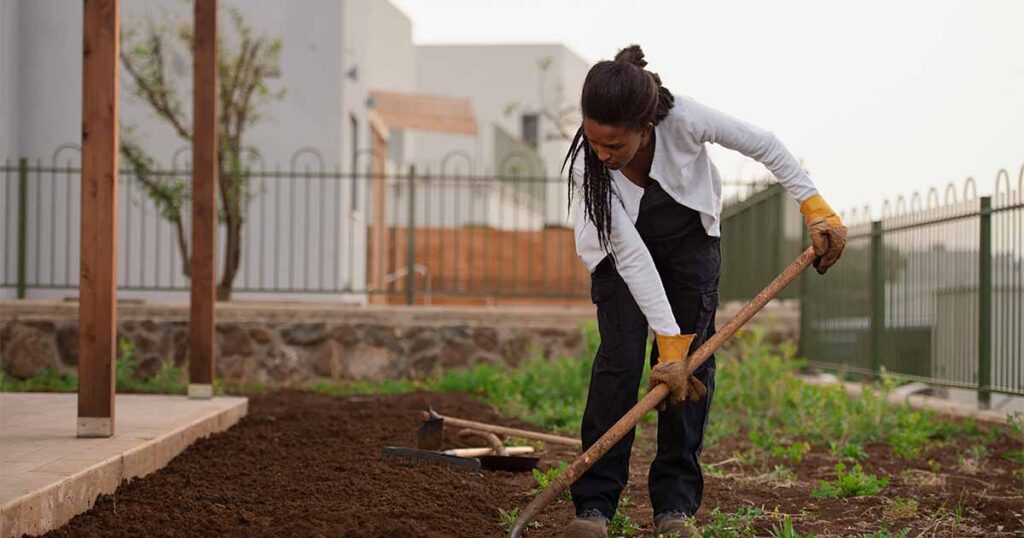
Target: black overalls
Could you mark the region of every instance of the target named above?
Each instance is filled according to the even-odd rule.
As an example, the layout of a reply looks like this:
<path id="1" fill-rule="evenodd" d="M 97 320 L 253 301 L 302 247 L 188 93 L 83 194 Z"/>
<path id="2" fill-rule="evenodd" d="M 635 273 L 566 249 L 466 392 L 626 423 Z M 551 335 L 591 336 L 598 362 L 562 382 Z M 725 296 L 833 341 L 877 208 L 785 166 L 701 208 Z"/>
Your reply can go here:
<path id="1" fill-rule="evenodd" d="M 719 238 L 706 235 L 698 212 L 675 202 L 653 179 L 642 197 L 636 227 L 653 258 L 673 313 L 682 334 L 696 333 L 691 352 L 713 334 L 720 266 Z M 608 255 L 592 273 L 592 300 L 597 306 L 598 327 L 601 341 L 593 365 L 587 403 L 582 423 L 583 450 L 587 449 L 636 403 L 644 366 L 648 326 L 645 318 L 616 269 L 612 257 Z M 715 357 L 711 357 L 695 373 L 709 390 L 704 399 L 658 413 L 658 454 L 650 466 L 649 491 L 655 516 L 670 511 L 693 515 L 701 504 L 703 477 L 698 460 L 702 447 L 703 436 L 714 388 Z M 630 452 L 635 432 L 630 432 L 571 487 L 577 515 L 595 508 L 611 520 L 628 479 Z M 650 359 L 652 367 L 657 363 L 658 351 L 654 344 Z"/>

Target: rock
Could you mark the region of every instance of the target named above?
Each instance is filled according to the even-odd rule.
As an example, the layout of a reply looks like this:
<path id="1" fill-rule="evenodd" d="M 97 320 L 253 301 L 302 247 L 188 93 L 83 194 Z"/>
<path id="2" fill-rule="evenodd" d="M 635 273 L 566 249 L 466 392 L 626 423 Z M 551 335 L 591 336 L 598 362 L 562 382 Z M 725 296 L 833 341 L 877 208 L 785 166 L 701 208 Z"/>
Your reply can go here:
<path id="1" fill-rule="evenodd" d="M 447 342 L 457 342 L 467 340 L 471 337 L 470 336 L 467 326 L 455 326 L 443 327 L 440 329 L 441 337 Z"/>
<path id="2" fill-rule="evenodd" d="M 373 346 L 363 344 L 353 348 L 343 359 L 343 370 L 346 378 L 358 380 L 393 378 L 398 376 L 391 369 L 391 350 L 385 347 Z"/>
<path id="3" fill-rule="evenodd" d="M 173 343 L 174 347 L 173 356 L 174 364 L 178 366 L 183 366 L 187 361 L 189 354 L 189 340 L 187 328 L 176 330 L 173 335 Z"/>
<path id="4" fill-rule="evenodd" d="M 304 380 L 306 376 L 302 370 L 300 361 L 296 351 L 286 346 L 272 346 L 260 360 L 258 366 L 260 371 L 264 372 L 269 379 L 280 384 L 290 384 Z"/>
<path id="5" fill-rule="evenodd" d="M 9 341 L 5 341 L 3 347 L 0 351 L 0 365 L 8 375 L 20 379 L 27 379 L 36 375 L 51 367 L 57 367 L 58 351 L 54 336 L 28 327 L 21 329 L 16 327 L 11 332 Z"/>
<path id="6" fill-rule="evenodd" d="M 359 337 L 357 332 L 351 325 L 338 325 L 331 329 L 328 337 L 332 340 L 336 341 L 341 344 L 347 346 L 351 346 L 357 344 L 359 341 Z"/>
<path id="7" fill-rule="evenodd" d="M 385 347 L 397 352 L 401 352 L 401 347 L 397 338 L 397 332 L 393 327 L 379 326 L 370 326 L 366 328 L 363 337 L 365 343 L 372 346 Z"/>
<path id="8" fill-rule="evenodd" d="M 27 326 L 33 328 L 45 333 L 53 333 L 56 328 L 54 323 L 50 321 L 42 320 L 36 320 L 34 321 L 30 321 L 22 322 Z"/>
<path id="9" fill-rule="evenodd" d="M 136 354 L 144 354 L 155 350 L 157 346 L 157 342 L 150 337 L 139 333 L 134 339 L 134 345 Z"/>
<path id="10" fill-rule="evenodd" d="M 255 379 L 253 373 L 255 362 L 251 356 L 245 356 L 233 355 L 231 356 L 219 357 L 216 362 L 216 368 L 219 377 L 225 381 L 244 384 L 253 382 Z"/>
<path id="11" fill-rule="evenodd" d="M 531 353 L 535 349 L 535 345 L 529 335 L 521 332 L 506 342 L 502 347 L 501 352 L 507 363 L 514 366 L 517 365 Z"/>
<path id="12" fill-rule="evenodd" d="M 57 332 L 56 339 L 61 363 L 72 366 L 77 365 L 78 359 L 78 343 L 79 334 L 77 324 L 69 324 L 60 327 Z"/>
<path id="13" fill-rule="evenodd" d="M 422 355 L 413 358 L 403 370 L 409 377 L 416 378 L 422 378 L 438 369 L 441 361 L 440 354 L 435 352 Z"/>
<path id="14" fill-rule="evenodd" d="M 336 341 L 332 339 L 327 339 L 321 346 L 316 353 L 313 364 L 313 370 L 316 375 L 323 377 L 328 377 L 335 380 L 340 379 L 342 368 L 342 346 Z"/>
<path id="15" fill-rule="evenodd" d="M 475 350 L 471 344 L 453 343 L 446 343 L 442 348 L 440 355 L 440 366 L 447 369 L 465 367 L 470 364 L 469 360 L 472 354 Z"/>
<path id="16" fill-rule="evenodd" d="M 439 344 L 435 334 L 433 337 L 428 335 L 418 338 L 412 342 L 409 348 L 409 352 L 415 354 L 421 353 L 437 346 Z"/>
<path id="17" fill-rule="evenodd" d="M 249 332 L 240 326 L 233 324 L 227 324 L 217 326 L 217 338 L 220 349 L 221 356 L 236 355 L 248 355 L 252 353 L 252 347 L 249 336 Z"/>
<path id="18" fill-rule="evenodd" d="M 482 349 L 489 351 L 496 349 L 498 342 L 498 334 L 495 329 L 488 327 L 478 327 L 473 330 L 472 336 L 475 343 Z"/>
<path id="19" fill-rule="evenodd" d="M 138 361 L 137 359 L 133 374 L 136 378 L 144 380 L 151 378 L 163 367 L 163 362 L 157 354 L 151 354 L 145 356 Z"/>
<path id="20" fill-rule="evenodd" d="M 322 342 L 326 337 L 326 328 L 324 323 L 314 323 L 310 324 L 299 324 L 291 325 L 282 332 L 282 336 L 287 343 L 294 345 L 313 345 Z"/>
<path id="21" fill-rule="evenodd" d="M 264 328 L 260 327 L 257 327 L 250 329 L 249 334 L 250 338 L 260 344 L 265 344 L 271 341 L 272 337 L 272 333 L 268 330 Z"/>
<path id="22" fill-rule="evenodd" d="M 576 351 L 582 351 L 580 348 L 583 342 L 583 336 L 581 331 L 577 330 L 573 330 L 566 333 L 561 343 L 568 349 Z"/>
<path id="23" fill-rule="evenodd" d="M 413 339 L 421 335 L 426 329 L 421 326 L 414 326 L 410 327 L 404 328 L 401 333 L 401 337 L 404 339 Z"/>

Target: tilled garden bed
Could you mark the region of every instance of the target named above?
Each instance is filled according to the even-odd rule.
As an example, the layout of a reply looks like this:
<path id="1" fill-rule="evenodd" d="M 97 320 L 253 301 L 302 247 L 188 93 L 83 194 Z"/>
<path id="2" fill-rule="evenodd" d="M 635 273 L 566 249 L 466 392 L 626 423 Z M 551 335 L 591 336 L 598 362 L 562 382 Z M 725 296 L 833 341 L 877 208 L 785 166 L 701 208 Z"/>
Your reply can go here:
<path id="1" fill-rule="evenodd" d="M 503 535 L 499 511 L 525 505 L 535 484 L 532 475 L 485 471 L 475 475 L 441 467 L 410 467 L 381 461 L 381 447 L 388 445 L 412 446 L 420 412 L 430 405 L 448 415 L 529 428 L 524 422 L 500 418 L 497 411 L 465 394 L 414 393 L 401 395 L 336 397 L 300 392 L 281 392 L 252 398 L 249 416 L 228 431 L 200 441 L 155 474 L 122 485 L 114 494 L 99 498 L 94 508 L 48 535 L 58 536 L 283 536 L 482 537 Z M 932 447 L 913 461 L 899 458 L 885 445 L 865 447 L 869 457 L 862 462 L 865 472 L 891 478 L 881 495 L 848 499 L 817 499 L 809 495 L 819 481 L 835 479 L 835 458 L 820 448 L 805 454 L 800 462 L 780 458 L 751 463 L 738 456 L 752 443 L 737 435 L 705 450 L 703 462 L 715 465 L 708 473 L 699 520 L 707 522 L 714 507 L 726 515 L 751 506 L 765 512 L 752 518 L 751 532 L 766 537 L 787 513 L 800 533 L 814 532 L 819 536 L 856 536 L 888 528 L 896 537 L 901 529 L 910 529 L 908 536 L 1013 536 L 1022 529 L 1024 493 L 1004 452 L 1023 448 L 1004 434 L 991 444 L 983 458 L 954 443 Z M 651 535 L 651 517 L 645 477 L 654 448 L 651 424 L 644 424 L 634 450 L 631 482 L 621 511 L 631 518 L 636 536 Z M 529 536 L 556 536 L 573 515 L 570 503 L 562 501 L 546 510 Z M 572 458 L 571 452 L 549 445 L 542 454 L 542 469 Z M 792 473 L 770 472 L 784 464 Z"/>

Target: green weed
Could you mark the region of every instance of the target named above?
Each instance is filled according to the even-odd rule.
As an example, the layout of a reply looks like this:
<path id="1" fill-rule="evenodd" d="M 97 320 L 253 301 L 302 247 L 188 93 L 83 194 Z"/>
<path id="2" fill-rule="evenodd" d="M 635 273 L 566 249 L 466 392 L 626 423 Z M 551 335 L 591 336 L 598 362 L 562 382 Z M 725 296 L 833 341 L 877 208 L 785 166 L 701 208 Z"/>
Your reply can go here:
<path id="1" fill-rule="evenodd" d="M 613 518 L 608 525 L 608 536 L 617 538 L 621 537 L 628 538 L 634 537 L 639 528 L 628 516 L 620 512 L 616 512 Z"/>
<path id="2" fill-rule="evenodd" d="M 498 510 L 499 520 L 504 532 L 508 533 L 519 517 L 519 507 L 514 507 L 507 511 L 500 508 Z M 527 528 L 538 529 L 542 527 L 541 523 L 537 521 L 532 521 L 527 524 Z"/>
<path id="3" fill-rule="evenodd" d="M 832 440 L 829 444 L 830 452 L 834 457 L 855 460 L 862 460 L 867 459 L 868 455 L 861 444 L 857 443 L 837 443 Z"/>
<path id="4" fill-rule="evenodd" d="M 875 475 L 865 474 L 859 464 L 855 465 L 851 471 L 847 473 L 845 464 L 837 463 L 835 467 L 838 477 L 832 481 L 821 481 L 819 487 L 810 493 L 812 497 L 821 498 L 842 498 L 878 495 L 889 483 L 889 478 L 878 479 Z"/>
<path id="5" fill-rule="evenodd" d="M 539 494 L 550 486 L 568 467 L 568 463 L 564 461 L 559 461 L 558 467 L 552 467 L 544 471 L 534 468 L 532 472 L 536 486 L 528 493 L 532 496 Z M 561 494 L 562 500 L 571 501 L 571 492 L 567 487 Z"/>
<path id="6" fill-rule="evenodd" d="M 753 526 L 754 520 L 759 516 L 764 515 L 764 510 L 760 508 L 742 507 L 734 513 L 723 513 L 717 506 L 711 512 L 707 521 L 702 528 L 698 528 L 694 520 L 690 520 L 690 531 L 692 536 L 703 538 L 718 538 L 722 537 L 749 538 L 756 536 L 756 532 Z"/>
<path id="7" fill-rule="evenodd" d="M 802 534 L 795 530 L 791 519 L 787 514 L 779 525 L 773 525 L 770 534 L 770 538 L 815 538 L 814 533 Z"/>

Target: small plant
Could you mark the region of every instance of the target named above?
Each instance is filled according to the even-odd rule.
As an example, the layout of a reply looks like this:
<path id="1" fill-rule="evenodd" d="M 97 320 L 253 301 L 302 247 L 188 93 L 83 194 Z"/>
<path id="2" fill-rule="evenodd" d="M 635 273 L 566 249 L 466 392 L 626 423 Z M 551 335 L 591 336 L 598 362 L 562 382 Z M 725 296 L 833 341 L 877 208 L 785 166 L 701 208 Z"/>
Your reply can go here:
<path id="1" fill-rule="evenodd" d="M 698 529 L 693 518 L 689 519 L 691 536 L 706 538 L 731 537 L 740 538 L 751 538 L 757 535 L 753 523 L 756 517 L 764 514 L 764 510 L 760 508 L 742 507 L 734 513 L 723 513 L 716 507 L 709 515 L 709 519 L 703 528 Z"/>
<path id="2" fill-rule="evenodd" d="M 910 528 L 904 528 L 894 533 L 887 529 L 884 529 L 870 533 L 863 534 L 861 538 L 907 538 L 911 530 Z"/>
<path id="3" fill-rule="evenodd" d="M 772 455 L 776 457 L 783 457 L 791 461 L 798 463 L 802 461 L 803 456 L 811 450 L 811 445 L 805 441 L 796 442 L 786 447 L 777 446 L 773 448 Z"/>
<path id="4" fill-rule="evenodd" d="M 515 507 L 510 510 L 498 509 L 500 523 L 505 533 L 509 532 L 519 517 L 519 507 Z M 538 529 L 542 527 L 541 523 L 537 521 L 532 521 L 526 525 L 529 528 Z"/>
<path id="5" fill-rule="evenodd" d="M 764 476 L 767 480 L 777 485 L 790 485 L 796 481 L 796 476 L 793 470 L 783 465 L 776 465 L 773 469 Z"/>
<path id="6" fill-rule="evenodd" d="M 616 512 L 613 518 L 609 523 L 608 528 L 608 536 L 618 538 L 618 537 L 631 538 L 635 535 L 639 528 L 628 516 L 620 512 Z"/>
<path id="7" fill-rule="evenodd" d="M 934 473 L 938 473 L 941 472 L 941 464 L 937 460 L 933 459 L 929 459 L 928 462 L 929 470 Z"/>
<path id="8" fill-rule="evenodd" d="M 842 498 L 878 495 L 889 483 L 888 477 L 879 479 L 873 475 L 865 474 L 858 463 L 848 474 L 845 464 L 837 463 L 835 467 L 838 477 L 833 481 L 821 481 L 819 487 L 810 493 L 812 497 L 821 498 Z"/>
<path id="9" fill-rule="evenodd" d="M 559 461 L 558 467 L 552 467 L 544 471 L 534 468 L 532 472 L 536 487 L 529 492 L 530 496 L 535 496 L 549 487 L 551 483 L 555 481 L 568 467 L 568 463 L 564 461 Z M 562 500 L 571 501 L 571 494 L 569 489 L 565 489 L 561 494 Z"/>
<path id="10" fill-rule="evenodd" d="M 971 447 L 968 451 L 969 457 L 976 459 L 980 459 L 987 458 L 990 454 L 989 449 L 984 445 L 979 444 Z"/>
<path id="11" fill-rule="evenodd" d="M 816 536 L 812 533 L 802 534 L 795 530 L 791 519 L 787 514 L 779 525 L 773 525 L 769 536 L 772 538 L 813 538 Z"/>
<path id="12" fill-rule="evenodd" d="M 839 458 L 857 460 L 867 459 L 868 455 L 861 444 L 857 443 L 845 443 L 841 444 L 833 442 L 830 442 L 830 451 L 833 456 Z"/>
<path id="13" fill-rule="evenodd" d="M 1007 420 L 1013 432 L 1018 436 L 1024 436 L 1024 413 L 1019 412 L 1007 413 Z"/>
<path id="14" fill-rule="evenodd" d="M 883 514 L 886 518 L 895 519 L 901 519 L 913 517 L 917 513 L 918 507 L 918 501 L 914 499 L 896 497 L 883 509 Z"/>

